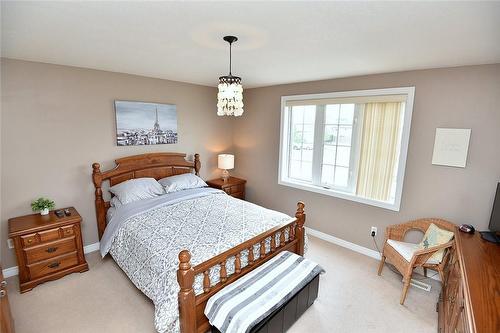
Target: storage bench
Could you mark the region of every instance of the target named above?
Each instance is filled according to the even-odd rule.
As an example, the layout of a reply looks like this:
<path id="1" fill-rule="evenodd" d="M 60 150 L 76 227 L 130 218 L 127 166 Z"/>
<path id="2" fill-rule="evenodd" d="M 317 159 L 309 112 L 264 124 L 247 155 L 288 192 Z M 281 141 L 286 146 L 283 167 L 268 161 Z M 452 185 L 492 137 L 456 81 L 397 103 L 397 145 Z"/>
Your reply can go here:
<path id="1" fill-rule="evenodd" d="M 238 280 L 224 288 L 209 300 L 205 313 L 212 325 L 212 332 L 237 333 L 243 332 L 262 333 L 285 333 L 296 321 L 314 302 L 318 296 L 319 284 L 319 274 L 325 271 L 318 265 L 295 254 L 286 251 L 274 258 L 267 263 Z"/>

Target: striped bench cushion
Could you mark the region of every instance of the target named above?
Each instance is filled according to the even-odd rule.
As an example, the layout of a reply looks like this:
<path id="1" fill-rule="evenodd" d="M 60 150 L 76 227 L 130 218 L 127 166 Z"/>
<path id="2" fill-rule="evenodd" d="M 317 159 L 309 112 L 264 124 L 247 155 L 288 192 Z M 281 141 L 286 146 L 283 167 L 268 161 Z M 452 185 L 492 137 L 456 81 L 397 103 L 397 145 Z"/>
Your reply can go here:
<path id="1" fill-rule="evenodd" d="M 238 333 L 249 332 L 252 328 L 293 297 L 299 291 L 319 274 L 324 272 L 320 265 L 293 253 L 285 251 L 280 253 L 264 264 L 222 289 L 208 300 L 205 310 L 205 314 L 211 325 L 225 333 Z"/>

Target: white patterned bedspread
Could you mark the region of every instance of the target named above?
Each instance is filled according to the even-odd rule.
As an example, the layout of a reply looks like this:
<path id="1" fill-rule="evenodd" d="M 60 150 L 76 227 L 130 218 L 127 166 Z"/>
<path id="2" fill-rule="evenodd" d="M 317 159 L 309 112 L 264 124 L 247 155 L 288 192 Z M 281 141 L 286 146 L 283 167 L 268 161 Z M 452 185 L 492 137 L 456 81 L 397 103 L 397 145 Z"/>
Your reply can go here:
<path id="1" fill-rule="evenodd" d="M 179 332 L 177 295 L 179 290 L 176 275 L 178 264 L 178 253 L 185 249 L 189 250 L 192 256 L 191 262 L 193 266 L 205 261 L 251 238 L 276 226 L 288 223 L 293 219 L 282 213 L 270 210 L 242 200 L 236 199 L 218 190 L 204 188 L 178 192 L 173 195 L 166 195 L 153 199 L 121 206 L 114 211 L 101 242 L 101 252 L 103 256 L 109 252 L 117 263 L 130 279 L 155 304 L 155 326 L 158 332 Z M 198 295 L 203 292 L 202 283 L 203 276 L 199 275 L 195 280 L 195 291 Z M 212 284 L 218 283 L 219 269 L 212 269 L 210 273 Z M 227 266 L 228 274 L 234 272 L 234 262 L 229 260 Z M 246 254 L 242 254 L 242 267 L 247 264 Z M 254 249 L 257 258 L 259 249 L 257 245 Z"/>

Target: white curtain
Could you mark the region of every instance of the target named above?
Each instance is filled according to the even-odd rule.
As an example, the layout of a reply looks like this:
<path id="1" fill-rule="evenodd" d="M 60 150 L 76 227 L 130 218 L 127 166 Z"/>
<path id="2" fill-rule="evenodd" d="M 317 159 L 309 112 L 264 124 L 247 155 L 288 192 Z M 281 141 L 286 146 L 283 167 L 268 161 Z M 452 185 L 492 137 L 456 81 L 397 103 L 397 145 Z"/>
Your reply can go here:
<path id="1" fill-rule="evenodd" d="M 384 103 L 368 103 L 364 104 L 363 117 L 363 126 L 360 153 L 360 157 L 356 190 L 356 194 L 365 197 L 382 201 L 389 201 L 394 178 L 395 167 L 398 160 L 398 150 L 401 128 L 403 102 L 386 102 Z"/>

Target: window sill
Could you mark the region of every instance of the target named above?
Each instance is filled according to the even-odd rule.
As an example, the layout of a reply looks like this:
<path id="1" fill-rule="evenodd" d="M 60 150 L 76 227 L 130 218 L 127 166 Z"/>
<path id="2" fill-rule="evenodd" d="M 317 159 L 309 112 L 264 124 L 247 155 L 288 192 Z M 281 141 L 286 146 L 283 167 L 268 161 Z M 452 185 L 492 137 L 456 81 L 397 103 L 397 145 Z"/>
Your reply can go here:
<path id="1" fill-rule="evenodd" d="M 281 185 L 295 188 L 308 191 L 322 194 L 346 200 L 348 200 L 369 205 L 390 210 L 395 211 L 400 211 L 400 202 L 396 202 L 392 203 L 379 201 L 361 197 L 348 193 L 335 190 L 307 184 L 293 181 L 289 180 L 280 180 L 277 182 Z"/>

